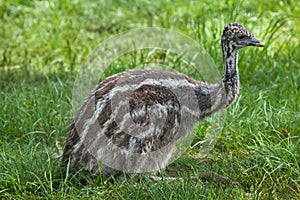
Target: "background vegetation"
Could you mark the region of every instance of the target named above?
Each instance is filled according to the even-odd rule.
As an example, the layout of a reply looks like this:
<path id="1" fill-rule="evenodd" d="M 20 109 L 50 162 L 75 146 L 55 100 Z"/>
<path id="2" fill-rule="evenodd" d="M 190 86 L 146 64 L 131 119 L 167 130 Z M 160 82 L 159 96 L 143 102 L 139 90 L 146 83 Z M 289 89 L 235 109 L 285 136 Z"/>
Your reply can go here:
<path id="1" fill-rule="evenodd" d="M 204 0 L 200 1 L 148 1 L 100 0 L 70 1 L 56 0 L 50 1 L 0 0 L 0 179 L 0 198 L 9 199 L 38 199 L 42 198 L 67 199 L 189 199 L 300 199 L 300 193 L 300 90 L 300 42 L 300 3 L 296 0 L 270 1 L 228 1 L 223 0 L 215 1 Z M 57 168 L 60 153 L 73 115 L 71 101 L 73 83 L 80 68 L 89 53 L 108 37 L 130 29 L 151 26 L 168 28 L 182 32 L 200 43 L 207 51 L 222 71 L 222 60 L 220 46 L 220 35 L 225 24 L 235 21 L 246 25 L 266 45 L 263 49 L 251 48 L 240 51 L 240 62 L 241 92 L 237 102 L 228 109 L 224 128 L 216 146 L 206 159 L 193 158 L 199 147 L 192 148 L 168 168 L 168 172 L 174 170 L 178 176 L 187 177 L 183 180 L 154 182 L 143 179 L 134 184 L 129 181 L 121 184 L 111 184 L 100 178 L 89 184 L 81 185 L 79 181 L 62 175 Z M 189 180 L 189 175 L 198 177 L 205 172 L 214 172 L 228 177 L 241 183 L 241 187 L 225 186 L 219 183 Z M 135 67 L 129 63 L 122 65 L 117 62 L 109 70 L 107 75 Z M 199 128 L 199 136 L 206 129 Z M 198 78 L 199 74 L 190 73 L 193 77 Z"/>

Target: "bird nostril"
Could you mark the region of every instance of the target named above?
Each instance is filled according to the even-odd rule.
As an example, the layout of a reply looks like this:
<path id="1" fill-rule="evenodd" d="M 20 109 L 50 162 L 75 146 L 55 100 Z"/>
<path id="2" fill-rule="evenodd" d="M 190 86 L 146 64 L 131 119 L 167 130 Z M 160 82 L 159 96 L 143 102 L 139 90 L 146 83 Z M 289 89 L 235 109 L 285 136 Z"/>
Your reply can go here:
<path id="1" fill-rule="evenodd" d="M 259 43 L 260 41 L 254 37 L 252 39 L 253 44 L 254 43 Z"/>

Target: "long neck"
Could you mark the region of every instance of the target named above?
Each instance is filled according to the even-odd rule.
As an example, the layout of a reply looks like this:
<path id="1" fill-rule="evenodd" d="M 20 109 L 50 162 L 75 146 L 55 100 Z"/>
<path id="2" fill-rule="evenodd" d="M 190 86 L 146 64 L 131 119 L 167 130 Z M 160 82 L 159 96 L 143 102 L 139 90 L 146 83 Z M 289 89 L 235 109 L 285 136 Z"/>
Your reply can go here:
<path id="1" fill-rule="evenodd" d="M 238 49 L 234 48 L 229 45 L 222 42 L 223 60 L 224 58 L 223 70 L 223 74 L 221 82 L 217 85 L 206 85 L 200 84 L 195 87 L 195 92 L 198 98 L 200 114 L 200 118 L 210 115 L 220 110 L 229 106 L 236 98 L 238 94 L 239 90 L 239 86 L 238 63 Z"/>
<path id="2" fill-rule="evenodd" d="M 221 80 L 220 86 L 223 91 L 222 94 L 223 92 L 222 98 L 226 100 L 226 104 L 225 107 L 226 107 L 233 102 L 238 94 L 240 84 L 239 84 L 238 63 L 238 51 L 237 49 L 231 50 L 229 45 L 226 45 L 222 44 L 223 57 L 224 61 L 223 67 L 223 71 L 222 82 Z"/>

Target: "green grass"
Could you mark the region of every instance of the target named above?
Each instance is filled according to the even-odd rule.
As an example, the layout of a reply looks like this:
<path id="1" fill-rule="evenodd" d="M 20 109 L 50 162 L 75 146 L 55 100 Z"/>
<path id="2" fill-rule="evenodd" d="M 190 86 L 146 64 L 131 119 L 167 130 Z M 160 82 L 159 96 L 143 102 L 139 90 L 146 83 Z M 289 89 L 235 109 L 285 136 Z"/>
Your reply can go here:
<path id="1" fill-rule="evenodd" d="M 295 0 L 285 1 L 215 1 L 166 1 L 59 1 L 12 1 L 0 1 L 0 170 L 0 198 L 9 199 L 84 199 L 88 198 L 95 199 L 300 199 L 300 194 L 300 42 L 300 2 Z M 170 166 L 183 180 L 154 182 L 144 179 L 134 183 L 129 181 L 119 184 L 111 184 L 101 178 L 96 179 L 92 184 L 82 185 L 75 178 L 63 176 L 58 167 L 59 155 L 68 131 L 68 127 L 72 119 L 72 89 L 77 73 L 87 57 L 101 42 L 112 35 L 136 28 L 152 26 L 172 29 L 185 34 L 201 44 L 211 56 L 221 71 L 222 63 L 220 44 L 220 36 L 223 26 L 232 20 L 246 25 L 260 39 L 267 45 L 262 49 L 248 48 L 240 52 L 240 67 L 241 89 L 238 101 L 227 110 L 225 124 L 219 139 L 207 158 L 199 160 L 193 157 L 199 150 L 199 146 L 190 149 Z M 150 53 L 146 50 L 125 55 L 114 62 L 106 72 L 105 76 L 130 69 L 143 62 L 142 56 Z M 240 182 L 242 186 L 235 188 L 212 182 L 206 183 L 190 180 L 188 176 L 198 176 L 205 172 L 214 172 Z M 158 52 L 147 61 L 165 62 L 171 69 L 183 72 L 200 79 L 196 72 L 185 69 L 185 65 L 175 60 L 163 59 L 164 53 Z M 193 144 L 206 130 L 200 127 Z"/>

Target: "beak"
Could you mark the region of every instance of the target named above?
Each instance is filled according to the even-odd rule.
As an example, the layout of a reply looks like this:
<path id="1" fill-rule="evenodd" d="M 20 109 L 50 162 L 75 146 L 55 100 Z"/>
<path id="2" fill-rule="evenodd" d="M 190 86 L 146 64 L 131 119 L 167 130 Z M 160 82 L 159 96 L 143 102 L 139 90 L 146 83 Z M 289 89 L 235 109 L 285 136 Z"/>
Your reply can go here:
<path id="1" fill-rule="evenodd" d="M 262 43 L 257 39 L 253 37 L 250 43 L 250 46 L 264 47 L 264 44 Z"/>

